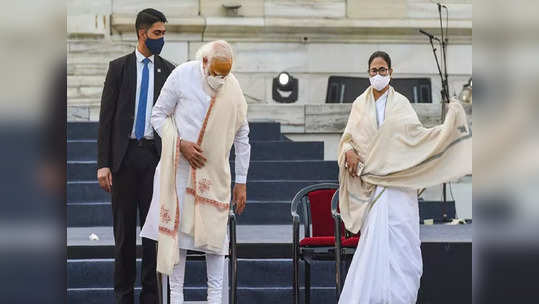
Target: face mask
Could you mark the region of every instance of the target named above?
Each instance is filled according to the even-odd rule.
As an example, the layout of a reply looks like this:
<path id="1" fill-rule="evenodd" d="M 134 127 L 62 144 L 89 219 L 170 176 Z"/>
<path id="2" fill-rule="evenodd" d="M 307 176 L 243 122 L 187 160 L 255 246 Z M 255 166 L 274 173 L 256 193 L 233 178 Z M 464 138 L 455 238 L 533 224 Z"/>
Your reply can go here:
<path id="1" fill-rule="evenodd" d="M 217 90 L 224 84 L 225 80 L 223 77 L 219 76 L 214 76 L 210 75 L 209 71 L 206 68 L 204 69 L 205 73 L 205 77 L 208 84 L 213 90 Z"/>
<path id="2" fill-rule="evenodd" d="M 389 84 L 390 80 L 390 75 L 382 76 L 378 74 L 372 77 L 369 77 L 370 83 L 372 87 L 378 91 L 380 91 L 382 90 Z"/>
<path id="3" fill-rule="evenodd" d="M 226 79 L 216 76 L 211 76 L 211 75 L 207 77 L 208 86 L 209 85 L 213 90 L 217 90 L 224 84 L 225 80 Z"/>
<path id="4" fill-rule="evenodd" d="M 145 40 L 145 44 L 149 50 L 152 54 L 160 54 L 164 44 L 164 37 L 163 37 L 156 39 L 152 39 L 148 38 Z"/>

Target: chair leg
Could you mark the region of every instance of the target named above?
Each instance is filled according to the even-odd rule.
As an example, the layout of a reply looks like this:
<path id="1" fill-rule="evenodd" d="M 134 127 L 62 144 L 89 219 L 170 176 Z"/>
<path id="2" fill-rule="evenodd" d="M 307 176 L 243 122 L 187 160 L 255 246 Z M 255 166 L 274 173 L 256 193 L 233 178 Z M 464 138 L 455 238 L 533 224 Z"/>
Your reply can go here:
<path id="1" fill-rule="evenodd" d="M 298 255 L 297 250 L 298 249 L 294 248 L 293 259 L 293 304 L 299 304 L 299 259 Z"/>
<path id="2" fill-rule="evenodd" d="M 310 265 L 306 260 L 304 264 L 305 266 L 305 295 L 304 300 L 305 298 L 305 304 L 310 304 L 310 299 L 311 279 L 311 272 Z"/>
<path id="3" fill-rule="evenodd" d="M 342 289 L 342 267 L 341 250 L 336 250 L 335 254 L 336 260 L 336 295 L 337 301 L 339 300 Z"/>

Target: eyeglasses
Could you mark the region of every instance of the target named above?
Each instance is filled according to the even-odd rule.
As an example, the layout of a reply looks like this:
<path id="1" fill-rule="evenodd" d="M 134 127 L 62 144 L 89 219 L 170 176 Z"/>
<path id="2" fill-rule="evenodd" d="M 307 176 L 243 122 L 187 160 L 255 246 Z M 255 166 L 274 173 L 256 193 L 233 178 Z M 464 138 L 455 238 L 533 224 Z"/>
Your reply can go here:
<path id="1" fill-rule="evenodd" d="M 388 75 L 387 74 L 389 70 L 388 69 L 384 67 L 379 67 L 381 68 L 372 68 L 368 70 L 369 75 L 372 76 L 376 76 L 374 75 L 378 74 L 382 76 Z"/>

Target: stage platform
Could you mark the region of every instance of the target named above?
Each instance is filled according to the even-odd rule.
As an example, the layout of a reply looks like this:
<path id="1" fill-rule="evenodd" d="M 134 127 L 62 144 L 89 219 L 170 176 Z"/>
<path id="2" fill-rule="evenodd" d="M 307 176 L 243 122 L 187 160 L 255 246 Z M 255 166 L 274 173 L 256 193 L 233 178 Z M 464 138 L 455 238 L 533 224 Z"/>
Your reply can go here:
<path id="1" fill-rule="evenodd" d="M 292 229 L 290 225 L 239 225 L 237 230 L 239 261 L 239 277 L 238 292 L 242 303 L 291 303 L 292 265 Z M 418 297 L 418 303 L 428 304 L 453 303 L 471 298 L 471 269 L 472 225 L 439 225 L 421 225 L 420 233 L 424 267 L 424 271 Z M 98 299 L 110 299 L 113 292 L 111 287 L 113 274 L 113 236 L 111 227 L 98 227 L 80 228 L 68 228 L 68 286 L 68 296 L 75 304 L 80 299 L 92 296 Z M 333 261 L 319 261 L 312 266 L 312 303 L 335 303 L 334 290 L 335 265 Z M 202 300 L 205 296 L 205 264 L 203 255 L 192 252 L 188 259 L 185 293 L 188 300 Z M 93 232 L 99 237 L 99 241 L 90 241 L 89 236 Z M 139 236 L 137 250 L 139 258 L 141 250 Z M 140 284 L 138 278 L 136 292 L 140 291 Z M 140 258 L 136 266 L 140 271 Z"/>
<path id="2" fill-rule="evenodd" d="M 237 228 L 237 237 L 239 258 L 291 258 L 292 233 L 292 229 L 291 225 L 239 225 Z M 112 258 L 114 244 L 112 227 L 69 227 L 67 231 L 68 259 L 94 258 Z M 420 225 L 420 237 L 423 244 L 428 243 L 441 243 L 452 244 L 459 243 L 464 244 L 472 242 L 472 225 L 449 225 L 438 224 L 434 225 Z M 96 241 L 90 240 L 89 236 L 93 233 L 100 238 Z M 137 237 L 137 247 L 140 247 L 141 241 L 140 237 Z M 304 232 L 301 226 L 300 231 L 300 235 Z"/>

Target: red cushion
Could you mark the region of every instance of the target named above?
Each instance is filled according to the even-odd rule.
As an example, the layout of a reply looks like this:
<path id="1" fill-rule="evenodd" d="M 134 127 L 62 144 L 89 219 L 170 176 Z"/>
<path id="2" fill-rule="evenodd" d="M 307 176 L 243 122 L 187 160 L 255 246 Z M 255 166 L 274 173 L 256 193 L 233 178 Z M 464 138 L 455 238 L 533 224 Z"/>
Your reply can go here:
<path id="1" fill-rule="evenodd" d="M 335 237 L 331 236 L 324 236 L 320 237 L 309 237 L 305 238 L 300 241 L 300 246 L 313 247 L 318 247 L 335 246 Z M 354 248 L 358 246 L 357 245 L 359 240 L 359 236 L 354 236 L 346 239 L 341 236 L 341 246 L 344 247 Z"/>
<path id="2" fill-rule="evenodd" d="M 341 244 L 343 248 L 344 247 L 353 248 L 357 247 L 359 239 L 359 236 L 353 236 L 349 238 L 343 240 Z"/>
<path id="3" fill-rule="evenodd" d="M 305 238 L 300 241 L 300 246 L 321 247 L 330 246 L 334 246 L 335 244 L 335 237 L 333 236 L 323 236 L 321 237 L 309 237 Z"/>
<path id="4" fill-rule="evenodd" d="M 309 197 L 311 215 L 312 229 L 312 237 L 330 236 L 334 236 L 334 220 L 331 214 L 331 201 L 333 194 L 337 191 L 334 189 L 325 189 L 323 190 L 318 190 L 308 193 L 308 199 Z"/>

